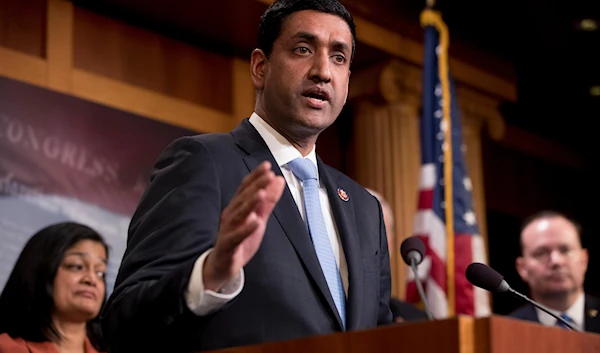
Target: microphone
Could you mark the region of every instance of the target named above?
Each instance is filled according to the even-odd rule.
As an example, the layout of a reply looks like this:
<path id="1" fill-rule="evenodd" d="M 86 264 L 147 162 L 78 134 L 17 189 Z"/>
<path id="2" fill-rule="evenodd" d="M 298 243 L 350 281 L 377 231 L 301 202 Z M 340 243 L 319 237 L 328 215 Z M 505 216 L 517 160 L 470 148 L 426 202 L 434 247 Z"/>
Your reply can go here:
<path id="1" fill-rule="evenodd" d="M 429 320 L 433 320 L 433 316 L 429 308 L 422 286 L 418 273 L 417 267 L 422 261 L 424 259 L 425 247 L 424 243 L 417 237 L 408 237 L 401 243 L 400 252 L 404 262 L 412 268 L 419 295 L 424 304 L 426 313 Z"/>
<path id="2" fill-rule="evenodd" d="M 550 309 L 541 304 L 514 290 L 509 285 L 504 279 L 502 275 L 493 269 L 486 265 L 481 263 L 471 263 L 466 270 L 466 277 L 468 280 L 473 285 L 491 292 L 507 293 L 508 292 L 530 303 L 558 320 L 572 330 L 580 332 L 583 331 L 566 320 L 550 311 Z"/>

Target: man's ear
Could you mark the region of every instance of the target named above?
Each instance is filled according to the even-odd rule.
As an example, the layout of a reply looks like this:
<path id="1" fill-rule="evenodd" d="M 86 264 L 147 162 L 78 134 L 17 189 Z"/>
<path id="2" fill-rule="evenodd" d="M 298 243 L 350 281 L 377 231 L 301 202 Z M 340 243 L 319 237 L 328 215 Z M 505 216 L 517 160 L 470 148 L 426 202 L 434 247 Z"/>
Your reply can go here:
<path id="1" fill-rule="evenodd" d="M 268 69 L 268 60 L 265 53 L 260 49 L 254 49 L 251 55 L 250 67 L 251 71 L 251 77 L 256 90 L 262 90 L 264 86 L 266 72 Z"/>
<path id="2" fill-rule="evenodd" d="M 517 257 L 515 265 L 516 265 L 516 269 L 520 276 L 523 281 L 527 283 L 528 281 L 528 274 L 527 270 L 525 266 L 525 259 L 522 257 Z"/>
<path id="3" fill-rule="evenodd" d="M 582 252 L 581 257 L 582 265 L 584 269 L 584 273 L 587 272 L 588 265 L 589 261 L 589 254 L 588 249 L 585 248 L 581 250 Z"/>
<path id="4" fill-rule="evenodd" d="M 348 74 L 347 83 L 346 88 L 347 86 L 346 95 L 344 100 L 344 104 L 348 103 L 347 102 L 347 100 L 349 92 L 349 85 L 351 73 L 351 71 L 349 71 Z"/>

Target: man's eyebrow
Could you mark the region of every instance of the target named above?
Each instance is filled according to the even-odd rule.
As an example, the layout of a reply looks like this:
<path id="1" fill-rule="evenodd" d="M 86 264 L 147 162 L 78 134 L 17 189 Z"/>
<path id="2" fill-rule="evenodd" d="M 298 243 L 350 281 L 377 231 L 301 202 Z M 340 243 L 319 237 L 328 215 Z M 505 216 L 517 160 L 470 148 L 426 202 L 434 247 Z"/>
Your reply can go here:
<path id="1" fill-rule="evenodd" d="M 304 39 L 311 42 L 316 40 L 316 36 L 315 35 L 308 32 L 297 32 L 292 38 Z"/>
<path id="2" fill-rule="evenodd" d="M 317 36 L 311 33 L 302 31 L 297 33 L 291 38 L 300 39 L 304 39 L 309 42 L 314 42 L 317 40 Z M 332 47 L 337 50 L 349 52 L 350 50 L 349 46 L 347 43 L 340 41 L 335 41 L 332 43 Z"/>
<path id="3" fill-rule="evenodd" d="M 342 51 L 344 51 L 349 52 L 350 50 L 348 45 L 344 42 L 338 41 L 334 41 L 332 46 L 336 49 Z"/>

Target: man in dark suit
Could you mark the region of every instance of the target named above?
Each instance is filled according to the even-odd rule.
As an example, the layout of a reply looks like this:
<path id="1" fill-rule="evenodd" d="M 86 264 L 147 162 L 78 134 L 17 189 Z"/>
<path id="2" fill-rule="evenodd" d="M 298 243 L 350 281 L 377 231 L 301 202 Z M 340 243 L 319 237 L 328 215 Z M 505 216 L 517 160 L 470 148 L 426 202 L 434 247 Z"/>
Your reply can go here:
<path id="1" fill-rule="evenodd" d="M 579 225 L 562 214 L 551 211 L 543 211 L 529 218 L 522 227 L 521 238 L 522 256 L 517 259 L 516 266 L 521 278 L 529 285 L 532 298 L 546 306 L 556 314 L 586 331 L 600 333 L 600 320 L 597 315 L 600 308 L 600 300 L 584 293 L 583 285 L 588 263 L 588 253 L 586 249 L 582 248 Z M 521 319 L 540 323 L 549 326 L 564 326 L 551 316 L 528 304 L 509 315 Z"/>
<path id="2" fill-rule="evenodd" d="M 406 322 L 419 321 L 423 321 L 428 320 L 426 312 L 418 308 L 412 304 L 401 300 L 393 296 L 390 300 L 390 308 L 392 312 L 393 317 L 393 321 L 399 323 Z"/>
<path id="3" fill-rule="evenodd" d="M 198 351 L 370 328 L 391 322 L 389 257 L 382 211 L 376 199 L 351 179 L 323 163 L 315 153 L 317 136 L 335 121 L 346 101 L 355 41 L 355 28 L 351 15 L 335 0 L 285 0 L 274 2 L 262 17 L 259 33 L 259 47 L 251 54 L 251 76 L 257 92 L 255 112 L 230 133 L 202 135 L 177 139 L 159 156 L 150 182 L 131 221 L 127 248 L 113 292 L 101 317 L 106 337 L 113 352 L 146 351 Z"/>

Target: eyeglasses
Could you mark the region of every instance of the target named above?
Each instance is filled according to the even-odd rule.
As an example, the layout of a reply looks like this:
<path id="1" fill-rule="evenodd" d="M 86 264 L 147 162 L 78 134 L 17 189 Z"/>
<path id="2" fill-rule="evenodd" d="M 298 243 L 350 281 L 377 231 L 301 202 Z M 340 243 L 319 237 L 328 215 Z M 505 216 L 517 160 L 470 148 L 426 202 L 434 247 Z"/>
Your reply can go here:
<path id="1" fill-rule="evenodd" d="M 566 259 L 569 259 L 573 257 L 578 254 L 581 249 L 577 248 L 564 247 L 560 247 L 557 249 L 553 249 L 543 248 L 535 250 L 530 256 L 536 260 L 543 263 L 549 263 L 551 259 L 553 251 L 557 251 L 560 255 L 560 256 Z"/>

